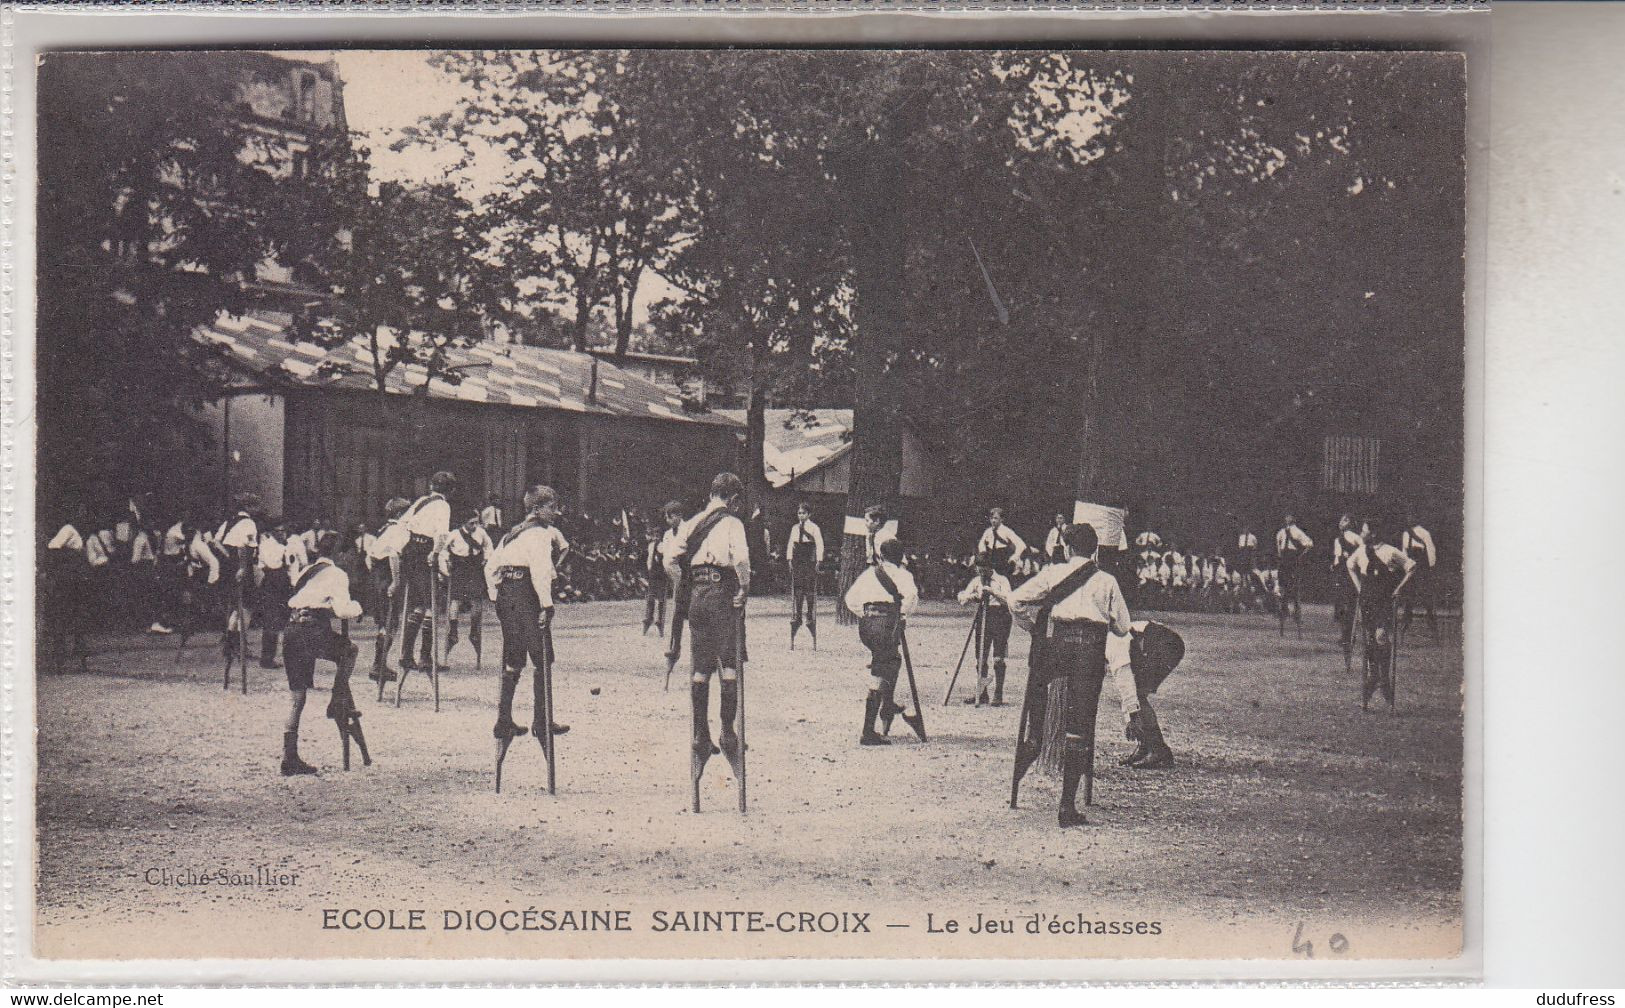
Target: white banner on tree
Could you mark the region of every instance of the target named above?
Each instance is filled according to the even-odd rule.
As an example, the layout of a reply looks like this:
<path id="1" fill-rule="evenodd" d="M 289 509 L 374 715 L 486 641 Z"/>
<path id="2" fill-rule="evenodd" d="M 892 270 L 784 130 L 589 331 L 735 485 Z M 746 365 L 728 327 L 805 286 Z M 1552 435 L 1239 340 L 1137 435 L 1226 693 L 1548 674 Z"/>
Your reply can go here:
<path id="1" fill-rule="evenodd" d="M 1100 545 L 1127 549 L 1126 524 L 1127 510 L 1076 500 L 1072 521 L 1076 524 L 1089 524 L 1096 530 Z"/>

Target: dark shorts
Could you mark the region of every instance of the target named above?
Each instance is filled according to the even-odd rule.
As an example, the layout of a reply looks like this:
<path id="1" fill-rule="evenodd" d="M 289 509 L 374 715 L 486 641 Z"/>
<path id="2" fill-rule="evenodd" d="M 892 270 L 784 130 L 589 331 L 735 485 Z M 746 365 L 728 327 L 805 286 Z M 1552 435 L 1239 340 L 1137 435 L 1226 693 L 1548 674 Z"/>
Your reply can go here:
<path id="1" fill-rule="evenodd" d="M 737 669 L 739 664 L 737 649 L 737 623 L 740 611 L 732 604 L 737 591 L 736 582 L 728 575 L 712 581 L 704 571 L 696 571 L 691 589 L 687 616 L 690 628 L 691 669 L 694 675 L 709 675 L 719 669 Z"/>
<path id="2" fill-rule="evenodd" d="M 269 632 L 280 632 L 288 626 L 289 611 L 287 603 L 292 594 L 292 586 L 285 569 L 267 570 L 259 587 L 257 596 L 262 628 Z"/>
<path id="3" fill-rule="evenodd" d="M 412 610 L 428 609 L 431 598 L 431 567 L 428 560 L 433 547 L 426 538 L 416 537 L 403 548 L 401 555 L 401 576 L 408 594 L 406 603 Z"/>
<path id="4" fill-rule="evenodd" d="M 1150 623 L 1144 632 L 1134 634 L 1131 646 L 1131 665 L 1137 691 L 1142 697 L 1154 693 L 1177 666 L 1184 656 L 1185 648 L 1183 640 L 1178 633 L 1159 623 Z"/>
<path id="5" fill-rule="evenodd" d="M 449 598 L 456 603 L 473 604 L 485 599 L 487 589 L 484 578 L 483 562 L 479 559 L 465 558 L 461 559 L 453 557 L 448 585 Z"/>
<path id="6" fill-rule="evenodd" d="M 887 681 L 894 681 L 902 664 L 899 648 L 898 617 L 895 611 L 878 613 L 866 611 L 859 621 L 860 640 L 871 653 L 870 673 L 874 676 Z"/>
<path id="7" fill-rule="evenodd" d="M 329 620 L 296 620 L 289 623 L 284 638 L 284 664 L 289 690 L 309 690 L 313 686 L 315 662 L 319 660 L 338 662 L 347 659 L 353 659 L 356 649 L 350 641 L 334 630 Z"/>
<path id="8" fill-rule="evenodd" d="M 1374 588 L 1368 585 L 1360 597 L 1361 624 L 1368 632 L 1377 629 L 1392 629 L 1394 616 L 1394 595 L 1390 587 L 1384 588 Z"/>
<path id="9" fill-rule="evenodd" d="M 1007 656 L 1009 638 L 1012 626 L 1012 616 L 1007 608 L 990 604 L 986 611 L 986 623 L 984 629 L 983 645 L 993 656 L 1001 658 Z"/>
<path id="10" fill-rule="evenodd" d="M 1046 660 L 1051 677 L 1068 681 L 1066 709 L 1064 713 L 1064 731 L 1092 739 L 1098 711 L 1098 702 L 1106 671 L 1104 637 L 1097 642 L 1093 640 L 1083 641 L 1067 638 L 1052 639 L 1046 643 Z"/>
<path id="11" fill-rule="evenodd" d="M 540 669 L 546 656 L 546 637 L 538 626 L 542 610 L 529 578 L 499 581 L 496 610 L 503 634 L 502 657 L 504 669 L 523 670 L 528 660 Z"/>
<path id="12" fill-rule="evenodd" d="M 1301 554 L 1288 554 L 1281 557 L 1278 570 L 1278 576 L 1282 597 L 1295 595 L 1298 587 L 1298 564 Z"/>

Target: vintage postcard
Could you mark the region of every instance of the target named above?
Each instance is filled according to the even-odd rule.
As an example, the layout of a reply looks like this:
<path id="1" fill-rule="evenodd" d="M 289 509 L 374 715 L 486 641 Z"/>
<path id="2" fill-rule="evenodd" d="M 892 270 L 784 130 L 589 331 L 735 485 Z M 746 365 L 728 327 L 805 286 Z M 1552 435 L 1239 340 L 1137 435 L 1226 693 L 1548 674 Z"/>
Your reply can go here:
<path id="1" fill-rule="evenodd" d="M 37 59 L 36 670 L 32 955 L 44 960 L 1317 960 L 1453 960 L 1463 951 L 1465 58 L 1451 51 L 524 49 L 50 52 Z"/>

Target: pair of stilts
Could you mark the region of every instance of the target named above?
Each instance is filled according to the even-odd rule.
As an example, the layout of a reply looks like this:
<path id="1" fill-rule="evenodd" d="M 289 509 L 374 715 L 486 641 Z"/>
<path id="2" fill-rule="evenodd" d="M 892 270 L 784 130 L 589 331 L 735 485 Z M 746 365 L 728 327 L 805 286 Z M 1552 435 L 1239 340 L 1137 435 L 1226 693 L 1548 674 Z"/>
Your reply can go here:
<path id="1" fill-rule="evenodd" d="M 556 739 L 552 674 L 555 653 L 550 624 L 537 631 L 541 638 L 541 661 L 533 671 L 533 704 L 531 732 L 536 738 L 543 751 L 547 770 L 547 791 L 550 796 L 556 794 Z M 495 733 L 495 792 L 501 794 L 504 763 L 514 738 L 522 736 L 524 730 L 512 725 L 512 700 L 523 670 L 503 670 L 502 701 L 499 706 L 499 718 Z"/>
<path id="2" fill-rule="evenodd" d="M 818 597 L 817 575 L 815 570 L 812 579 L 812 584 L 805 621 L 812 643 L 812 649 L 815 653 L 818 649 L 817 629 Z M 795 651 L 797 635 L 803 623 L 801 611 L 799 607 L 799 598 L 795 592 L 796 572 L 793 568 L 791 572 L 792 594 L 792 606 L 789 641 L 789 649 Z"/>
<path id="3" fill-rule="evenodd" d="M 1094 702 L 1084 714 L 1087 722 L 1077 734 L 1066 729 L 1066 711 L 1071 701 L 1063 692 L 1057 696 L 1047 696 L 1042 706 L 1045 714 L 1055 714 L 1063 720 L 1059 741 L 1061 748 L 1062 795 L 1058 813 L 1058 824 L 1063 827 L 1087 824 L 1085 817 L 1074 805 L 1077 784 L 1082 783 L 1084 808 L 1092 805 L 1095 773 L 1096 741 L 1095 721 L 1098 709 L 1098 691 Z M 1036 690 L 1049 691 L 1054 680 L 1040 683 L 1030 672 L 1018 723 L 1009 807 L 1017 809 L 1020 784 L 1027 770 L 1039 760 L 1048 730 L 1034 700 Z M 1072 688 L 1074 683 L 1067 683 L 1065 688 Z"/>
<path id="4" fill-rule="evenodd" d="M 980 706 L 988 702 L 989 666 L 990 659 L 987 621 L 989 604 L 988 597 L 984 595 L 979 599 L 977 610 L 946 692 L 943 705 L 949 706 L 967 655 L 974 642 L 977 656 L 977 693 L 974 699 L 967 699 L 966 703 Z M 1004 660 L 998 659 L 999 663 L 991 706 L 1003 706 Z"/>
<path id="5" fill-rule="evenodd" d="M 929 741 L 926 729 L 904 623 L 900 617 L 897 622 L 897 642 L 910 691 L 914 714 L 911 718 L 894 699 L 895 679 L 883 692 L 877 693 L 872 689 L 866 704 L 863 727 L 860 742 L 865 745 L 886 745 L 895 719 L 900 714 L 922 743 Z M 878 736 L 872 730 L 877 717 L 882 728 Z"/>
<path id="6" fill-rule="evenodd" d="M 734 641 L 736 678 L 733 685 L 736 726 L 730 725 L 727 716 L 722 717 L 722 745 L 712 745 L 707 710 L 709 703 L 710 677 L 691 683 L 693 728 L 690 749 L 692 812 L 701 813 L 701 782 L 705 768 L 711 756 L 719 752 L 727 758 L 737 784 L 737 806 L 740 813 L 747 812 L 747 797 L 745 657 L 745 610 L 741 606 L 735 614 Z M 674 635 L 672 649 L 668 654 L 668 679 L 678 646 L 676 634 L 680 633 L 680 623 L 674 618 Z M 719 686 L 720 691 L 729 687 L 724 679 Z"/>
<path id="7" fill-rule="evenodd" d="M 233 609 L 229 619 L 224 649 L 225 657 L 223 688 L 229 692 L 232 684 L 232 666 L 239 663 L 241 672 L 241 692 L 246 694 L 248 690 L 249 665 L 248 640 L 248 619 L 244 586 L 240 581 L 236 586 Z M 187 635 L 183 635 L 180 647 L 184 650 Z"/>
<path id="8" fill-rule="evenodd" d="M 1395 708 L 1397 684 L 1398 657 L 1402 641 L 1402 630 L 1398 600 L 1391 601 L 1392 612 L 1387 644 L 1380 647 L 1375 641 L 1375 631 L 1364 628 L 1363 601 L 1356 600 L 1349 638 L 1344 648 L 1346 671 L 1352 672 L 1352 656 L 1357 638 L 1361 649 L 1362 665 L 1361 694 L 1362 710 L 1368 710 L 1371 698 L 1380 689 L 1391 711 Z"/>
<path id="9" fill-rule="evenodd" d="M 1298 639 L 1302 639 L 1302 631 L 1301 604 L 1295 584 L 1289 597 L 1284 591 L 1277 597 L 1278 607 L 1278 614 L 1279 635 L 1284 637 L 1286 625 L 1289 615 L 1295 624 Z"/>
<path id="10" fill-rule="evenodd" d="M 343 768 L 346 772 L 351 769 L 351 741 L 358 747 L 365 766 L 371 766 L 372 762 L 360 721 L 361 715 L 355 704 L 349 681 L 355 662 L 352 656 L 336 674 L 326 715 L 334 721 L 340 736 Z M 345 641 L 350 640 L 348 619 L 341 622 L 341 633 Z"/>
<path id="11" fill-rule="evenodd" d="M 372 677 L 377 684 L 377 700 L 382 703 L 386 684 L 392 678 L 396 682 L 394 704 L 397 708 L 401 705 L 405 683 L 410 671 L 419 666 L 412 661 L 409 649 L 412 642 L 405 639 L 411 615 L 411 590 L 409 585 L 403 588 L 398 609 L 387 615 L 379 625 Z M 442 670 L 440 619 L 445 606 L 445 587 L 436 571 L 430 576 L 430 597 L 425 626 L 419 628 L 426 633 L 427 671 L 431 680 L 435 712 L 440 711 L 440 674 Z M 397 636 L 401 637 L 402 651 L 398 676 L 387 667 L 388 652 Z M 475 652 L 477 671 L 480 667 L 482 654 L 478 636 L 471 627 L 470 642 Z M 477 613 L 472 619 L 480 618 Z"/>

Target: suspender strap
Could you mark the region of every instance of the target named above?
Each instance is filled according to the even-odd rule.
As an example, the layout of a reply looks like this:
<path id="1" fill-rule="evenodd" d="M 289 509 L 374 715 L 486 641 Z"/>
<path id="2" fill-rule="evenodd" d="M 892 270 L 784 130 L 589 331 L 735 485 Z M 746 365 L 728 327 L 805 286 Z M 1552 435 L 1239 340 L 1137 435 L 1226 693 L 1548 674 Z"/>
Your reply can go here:
<path id="1" fill-rule="evenodd" d="M 709 535 L 729 513 L 725 508 L 718 508 L 699 522 L 685 541 L 685 550 L 678 562 L 681 571 L 686 575 L 692 566 L 694 555 Z"/>
<path id="2" fill-rule="evenodd" d="M 425 505 L 431 501 L 443 499 L 442 495 L 435 493 L 431 493 L 418 499 L 405 514 L 408 516 L 415 514 Z"/>
<path id="3" fill-rule="evenodd" d="M 894 580 L 884 568 L 883 564 L 877 562 L 874 570 L 877 581 L 884 590 L 892 596 L 893 602 L 901 607 L 903 594 Z"/>
<path id="4" fill-rule="evenodd" d="M 528 516 L 522 522 L 512 528 L 503 538 L 501 545 L 505 547 L 524 532 L 532 528 L 543 527 L 541 523 L 533 516 Z"/>
<path id="5" fill-rule="evenodd" d="M 296 594 L 305 587 L 310 580 L 326 566 L 330 566 L 331 562 L 324 557 L 318 559 L 310 565 L 293 586 L 293 593 Z"/>
<path id="6" fill-rule="evenodd" d="M 1092 560 L 1069 574 L 1044 594 L 1037 602 L 1035 624 L 1035 636 L 1042 637 L 1047 627 L 1051 612 L 1056 605 L 1084 587 L 1101 570 Z"/>

